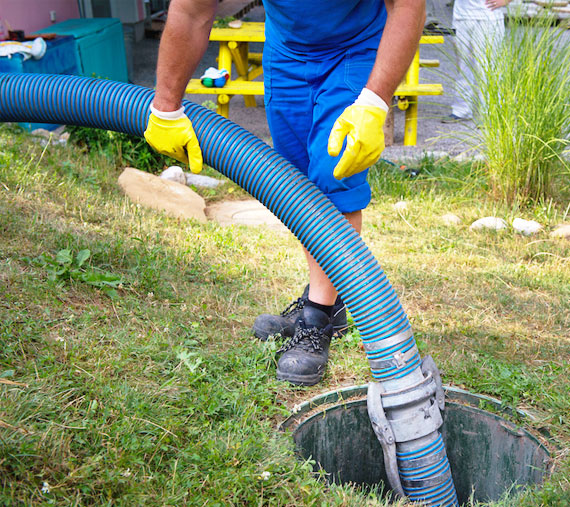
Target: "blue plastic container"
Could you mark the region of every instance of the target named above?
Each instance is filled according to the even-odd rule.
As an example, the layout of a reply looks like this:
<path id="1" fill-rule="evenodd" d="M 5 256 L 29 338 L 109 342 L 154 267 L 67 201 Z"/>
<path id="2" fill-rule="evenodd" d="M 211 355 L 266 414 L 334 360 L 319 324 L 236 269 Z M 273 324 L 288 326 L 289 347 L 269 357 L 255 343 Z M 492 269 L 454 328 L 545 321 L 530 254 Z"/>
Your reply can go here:
<path id="1" fill-rule="evenodd" d="M 35 73 L 56 74 L 81 75 L 76 55 L 77 53 L 76 42 L 73 36 L 61 36 L 51 40 L 46 40 L 47 49 L 45 55 L 40 59 L 36 60 L 32 58 L 24 60 L 23 55 L 16 54 L 9 57 L 0 57 L 0 72 L 11 73 Z M 55 124 L 36 123 L 26 122 L 19 125 L 30 131 L 40 128 L 48 130 L 56 129 L 59 125 Z"/>
<path id="2" fill-rule="evenodd" d="M 76 44 L 74 38 L 70 36 L 63 36 L 50 40 L 46 40 L 46 44 L 47 48 L 44 56 L 37 60 L 30 58 L 24 61 L 23 56 L 18 54 L 7 57 L 0 57 L 0 72 L 42 73 L 51 74 L 60 74 L 79 75 L 79 69 L 76 58 Z"/>
<path id="3" fill-rule="evenodd" d="M 73 36 L 76 43 L 76 54 L 77 64 L 80 70 L 80 75 L 88 77 L 98 77 L 117 81 L 128 82 L 128 75 L 123 30 L 121 22 L 118 18 L 88 18 L 84 19 L 71 19 L 50 26 L 34 33 L 55 33 L 59 35 Z"/>

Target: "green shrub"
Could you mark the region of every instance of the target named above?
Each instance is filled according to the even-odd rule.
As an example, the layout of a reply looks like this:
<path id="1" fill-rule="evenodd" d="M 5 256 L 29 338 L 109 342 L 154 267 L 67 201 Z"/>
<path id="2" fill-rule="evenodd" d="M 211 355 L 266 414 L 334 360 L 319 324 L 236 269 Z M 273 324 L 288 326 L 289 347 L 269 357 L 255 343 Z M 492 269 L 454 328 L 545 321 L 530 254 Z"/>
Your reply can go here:
<path id="1" fill-rule="evenodd" d="M 511 17 L 502 43 L 494 55 L 491 47 L 486 50 L 480 72 L 475 72 L 475 109 L 478 113 L 479 129 L 474 132 L 475 141 L 480 145 L 486 162 L 490 187 L 496 197 L 510 203 L 524 204 L 560 198 L 569 190 L 569 166 L 563 155 L 570 143 L 570 56 L 564 31 L 556 26 L 552 18 L 525 19 L 521 17 Z"/>
<path id="2" fill-rule="evenodd" d="M 103 155 L 114 162 L 118 166 L 122 167 L 128 165 L 147 172 L 159 172 L 166 166 L 179 164 L 175 160 L 155 152 L 146 142 L 143 138 L 127 134 L 93 128 L 74 126 L 67 126 L 66 131 L 70 133 L 70 141 L 90 152 L 95 152 L 98 156 Z"/>

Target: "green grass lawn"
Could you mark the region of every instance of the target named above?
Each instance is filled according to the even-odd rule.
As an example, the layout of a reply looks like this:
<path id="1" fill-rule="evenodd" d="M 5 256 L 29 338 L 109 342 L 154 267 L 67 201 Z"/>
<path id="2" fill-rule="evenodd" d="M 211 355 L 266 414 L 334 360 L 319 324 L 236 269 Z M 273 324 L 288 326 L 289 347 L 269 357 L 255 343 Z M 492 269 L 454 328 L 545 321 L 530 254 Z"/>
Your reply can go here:
<path id="1" fill-rule="evenodd" d="M 120 171 L 109 157 L 87 154 L 72 146 L 41 145 L 15 128 L 0 125 L 0 505 L 385 505 L 386 501 L 348 486 L 328 486 L 312 463 L 296 459 L 291 437 L 275 430 L 297 404 L 321 392 L 370 381 L 369 368 L 355 330 L 333 343 L 328 371 L 323 382 L 311 388 L 295 388 L 275 380 L 276 344 L 256 342 L 249 331 L 256 316 L 263 311 L 277 311 L 300 294 L 306 282 L 302 252 L 295 237 L 260 227 L 224 227 L 174 219 L 131 203 L 115 184 Z M 519 212 L 485 199 L 485 178 L 465 164 L 437 164 L 426 159 L 420 178 L 409 179 L 382 165 L 373 173 L 374 199 L 366 213 L 363 236 L 398 293 L 412 323 L 421 354 L 431 354 L 442 372 L 444 383 L 500 398 L 505 403 L 531 412 L 537 420 L 528 428 L 550 432 L 558 446 L 548 443 L 554 455 L 554 472 L 544 487 L 493 505 L 570 505 L 570 241 L 550 238 L 548 230 L 569 218 L 563 205 L 548 204 Z M 543 222 L 546 231 L 530 238 L 512 232 L 470 232 L 471 221 L 492 214 L 511 220 L 515 215 Z M 207 200 L 244 194 L 231 182 L 216 192 L 204 192 Z M 450 211 L 463 218 L 462 226 L 443 226 L 440 216 Z M 409 203 L 406 214 L 395 212 L 392 205 L 402 197 Z"/>

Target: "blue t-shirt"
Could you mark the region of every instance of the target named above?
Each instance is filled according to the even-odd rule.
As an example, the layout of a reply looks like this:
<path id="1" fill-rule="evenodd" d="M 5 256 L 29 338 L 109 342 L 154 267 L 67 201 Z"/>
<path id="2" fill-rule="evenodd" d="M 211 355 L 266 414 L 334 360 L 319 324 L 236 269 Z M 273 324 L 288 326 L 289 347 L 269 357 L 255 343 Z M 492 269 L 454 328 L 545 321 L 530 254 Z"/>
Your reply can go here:
<path id="1" fill-rule="evenodd" d="M 267 43 L 272 47 L 287 55 L 317 57 L 331 53 L 338 53 L 369 39 L 377 43 L 386 21 L 386 12 L 384 0 L 263 0 L 266 14 L 265 30 Z"/>

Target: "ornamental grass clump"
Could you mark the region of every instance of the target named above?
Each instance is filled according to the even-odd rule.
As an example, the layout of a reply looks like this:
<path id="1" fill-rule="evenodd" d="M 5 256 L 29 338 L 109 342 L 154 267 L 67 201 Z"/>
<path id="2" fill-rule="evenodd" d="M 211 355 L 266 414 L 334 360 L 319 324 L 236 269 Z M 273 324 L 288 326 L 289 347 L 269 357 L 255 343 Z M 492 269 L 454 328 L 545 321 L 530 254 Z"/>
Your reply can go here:
<path id="1" fill-rule="evenodd" d="M 570 175 L 568 158 L 570 141 L 570 34 L 556 25 L 552 18 L 525 19 L 514 15 L 509 21 L 504 39 L 494 50 L 489 43 L 479 72 L 475 73 L 474 85 L 477 89 L 475 101 L 476 120 L 479 126 L 474 135 L 482 150 L 491 188 L 495 197 L 510 203 L 527 204 L 532 202 L 563 199 L 570 188 Z"/>

